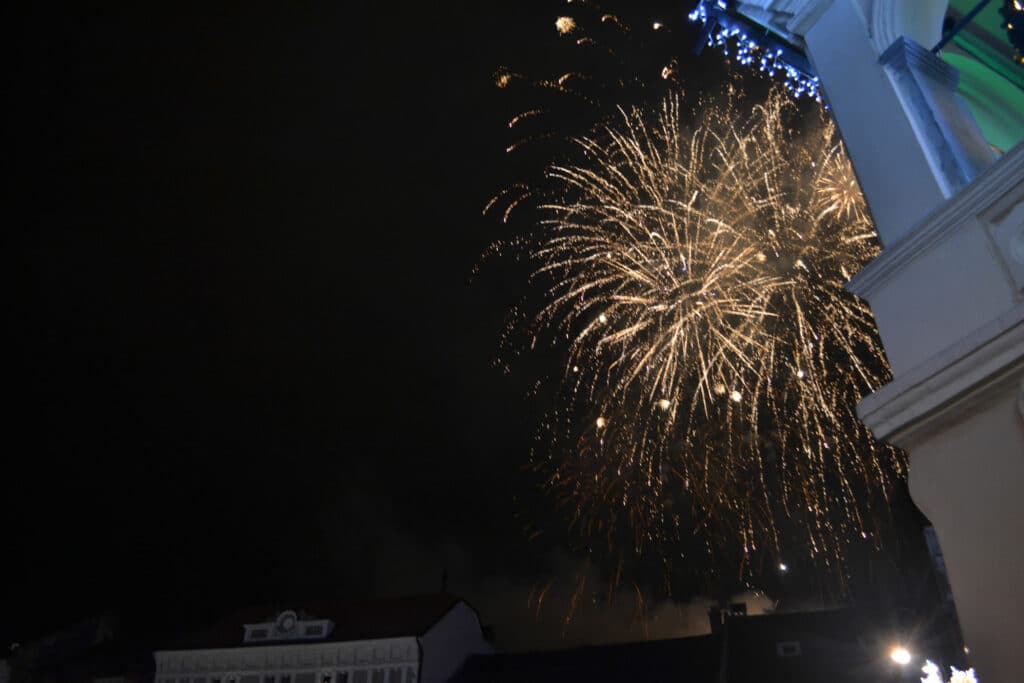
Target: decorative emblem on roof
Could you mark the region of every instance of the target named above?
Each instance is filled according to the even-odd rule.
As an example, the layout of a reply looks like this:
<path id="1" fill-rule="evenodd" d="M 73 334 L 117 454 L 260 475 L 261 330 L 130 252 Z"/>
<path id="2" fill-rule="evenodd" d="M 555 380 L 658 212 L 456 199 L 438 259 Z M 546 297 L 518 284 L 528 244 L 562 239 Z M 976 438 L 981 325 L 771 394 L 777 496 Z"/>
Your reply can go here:
<path id="1" fill-rule="evenodd" d="M 292 632 L 298 620 L 297 615 L 294 611 L 288 610 L 281 613 L 278 617 L 275 624 L 277 631 L 282 634 L 287 634 Z"/>

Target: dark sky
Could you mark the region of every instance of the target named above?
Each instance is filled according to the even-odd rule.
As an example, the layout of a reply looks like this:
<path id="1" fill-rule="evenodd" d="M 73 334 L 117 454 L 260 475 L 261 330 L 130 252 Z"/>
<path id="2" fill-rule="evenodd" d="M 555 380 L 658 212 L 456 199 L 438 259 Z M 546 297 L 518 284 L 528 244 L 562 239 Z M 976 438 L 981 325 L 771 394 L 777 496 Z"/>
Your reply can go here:
<path id="1" fill-rule="evenodd" d="M 102 609 L 145 609 L 171 625 L 201 619 L 234 605 L 296 601 L 313 596 L 380 595 L 437 590 L 446 567 L 451 590 L 469 595 L 513 645 L 537 631 L 525 601 L 532 586 L 579 572 L 556 535 L 527 544 L 520 514 L 533 494 L 522 472 L 534 417 L 517 384 L 491 367 L 504 315 L 518 293 L 514 269 L 498 264 L 470 283 L 470 271 L 497 230 L 479 209 L 508 180 L 503 125 L 516 106 L 493 86 L 493 70 L 543 48 L 562 3 L 415 3 L 408 6 L 365 1 L 344 3 L 216 3 L 95 9 L 72 3 L 12 3 L 4 7 L 4 159 L 11 193 L 4 222 L 7 422 L 2 476 L 4 585 L 0 640 L 25 639 Z M 581 639 L 610 635 L 629 621 L 610 608 L 592 613 Z M 557 633 L 563 615 L 557 612 L 533 640 Z"/>

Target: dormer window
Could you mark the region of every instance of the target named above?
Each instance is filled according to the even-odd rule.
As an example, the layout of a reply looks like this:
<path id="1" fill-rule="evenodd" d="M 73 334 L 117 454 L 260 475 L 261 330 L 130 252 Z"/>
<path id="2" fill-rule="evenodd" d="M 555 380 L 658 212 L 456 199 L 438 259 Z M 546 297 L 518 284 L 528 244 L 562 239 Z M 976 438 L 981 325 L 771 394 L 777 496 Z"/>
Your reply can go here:
<path id="1" fill-rule="evenodd" d="M 300 619 L 298 614 L 292 610 L 287 610 L 277 615 L 272 621 L 263 623 L 245 625 L 244 642 L 275 642 L 291 640 L 309 640 L 326 638 L 333 631 L 334 623 L 327 619 Z"/>

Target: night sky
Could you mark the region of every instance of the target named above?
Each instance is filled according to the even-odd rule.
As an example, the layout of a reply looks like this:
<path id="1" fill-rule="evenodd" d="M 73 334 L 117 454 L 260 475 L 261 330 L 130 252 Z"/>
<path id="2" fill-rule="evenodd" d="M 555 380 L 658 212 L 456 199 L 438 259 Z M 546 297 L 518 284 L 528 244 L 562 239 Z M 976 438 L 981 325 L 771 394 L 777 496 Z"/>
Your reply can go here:
<path id="1" fill-rule="evenodd" d="M 517 266 L 499 262 L 472 279 L 472 269 L 496 233 L 495 219 L 480 216 L 485 201 L 509 179 L 504 121 L 519 105 L 493 86 L 496 66 L 540 59 L 562 3 L 415 3 L 408 6 L 363 1 L 346 3 L 249 3 L 86 8 L 70 3 L 13 3 L 0 10 L 4 34 L 4 153 L 9 191 L 3 239 L 8 379 L 2 487 L 4 580 L 0 641 L 25 640 L 105 609 L 135 610 L 170 628 L 218 616 L 230 607 L 255 604 L 299 605 L 304 598 L 408 594 L 448 589 L 468 597 L 506 646 L 557 646 L 564 614 L 557 601 L 538 617 L 526 607 L 530 589 L 547 581 L 572 582 L 580 567 L 556 529 L 528 543 L 523 514 L 537 494 L 523 471 L 537 409 L 524 399 L 522 382 L 493 368 L 503 320 L 522 283 Z M 567 636 L 576 642 L 637 637 L 631 586 L 622 599 L 584 613 Z M 672 22 L 684 55 L 692 41 L 680 3 L 650 2 L 652 15 Z M 679 635 L 704 618 L 701 607 L 672 612 L 648 635 Z M 721 62 L 703 57 L 684 64 L 695 83 L 721 77 Z"/>

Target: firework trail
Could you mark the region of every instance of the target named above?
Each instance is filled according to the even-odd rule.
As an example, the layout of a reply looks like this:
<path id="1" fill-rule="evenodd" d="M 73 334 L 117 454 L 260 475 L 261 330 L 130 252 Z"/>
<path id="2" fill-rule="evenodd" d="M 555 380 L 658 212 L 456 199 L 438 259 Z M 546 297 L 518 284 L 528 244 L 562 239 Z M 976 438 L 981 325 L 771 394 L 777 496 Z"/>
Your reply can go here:
<path id="1" fill-rule="evenodd" d="M 544 295 L 531 332 L 536 339 L 562 340 L 566 347 L 561 405 L 544 423 L 549 445 L 536 458 L 548 488 L 566 503 L 573 524 L 583 536 L 642 552 L 645 545 L 665 546 L 695 533 L 707 539 L 708 551 L 732 543 L 747 566 L 760 551 L 776 558 L 797 552 L 780 541 L 779 527 L 789 521 L 803 529 L 803 551 L 840 564 L 844 543 L 876 533 L 873 511 L 904 472 L 903 454 L 874 442 L 855 416 L 856 401 L 888 380 L 885 360 L 868 306 L 843 290 L 843 283 L 877 253 L 877 240 L 851 169 L 831 124 L 823 120 L 815 132 L 799 136 L 786 127 L 793 105 L 777 91 L 762 103 L 745 110 L 732 86 L 724 104 L 700 103 L 696 127 L 683 125 L 681 96 L 670 94 L 656 111 L 620 109 L 619 120 L 576 140 L 575 161 L 548 167 L 538 238 L 529 254 Z"/>
<path id="2" fill-rule="evenodd" d="M 660 21 L 639 33 L 612 15 L 599 14 L 608 59 L 603 78 L 576 72 L 531 82 L 535 89 L 591 105 L 597 125 L 588 135 L 566 137 L 555 131 L 524 131 L 509 152 L 540 139 L 559 143 L 558 162 L 549 164 L 541 182 L 514 184 L 493 198 L 486 208 L 508 222 L 512 213 L 529 207 L 538 217 L 530 228 L 492 246 L 490 253 L 510 251 L 529 260 L 538 300 L 520 307 L 506 331 L 505 347 L 514 355 L 522 339 L 532 349 L 554 346 L 562 361 L 552 410 L 543 419 L 531 461 L 584 551 L 605 550 L 617 578 L 637 557 L 660 557 L 669 594 L 677 563 L 702 571 L 731 567 L 747 577 L 803 554 L 828 567 L 841 588 L 845 578 L 844 553 L 854 542 L 878 546 L 889 530 L 889 495 L 905 475 L 905 455 L 875 441 L 855 416 L 858 400 L 889 380 L 887 363 L 868 306 L 845 291 L 843 284 L 878 253 L 877 237 L 855 178 L 832 123 L 822 111 L 810 126 L 780 88 L 755 102 L 733 79 L 719 98 L 690 100 L 681 95 L 677 62 L 668 53 L 650 61 L 648 79 L 629 72 L 636 60 L 607 46 L 622 44 L 644 53 L 651 44 L 646 36 L 666 32 Z M 509 129 L 546 120 L 554 104 L 513 117 Z M 668 94 L 651 105 L 616 107 L 608 103 L 649 100 L 651 85 Z M 503 67 L 495 77 L 499 88 L 527 77 Z M 583 34 L 583 24 L 573 19 L 573 35 Z"/>

